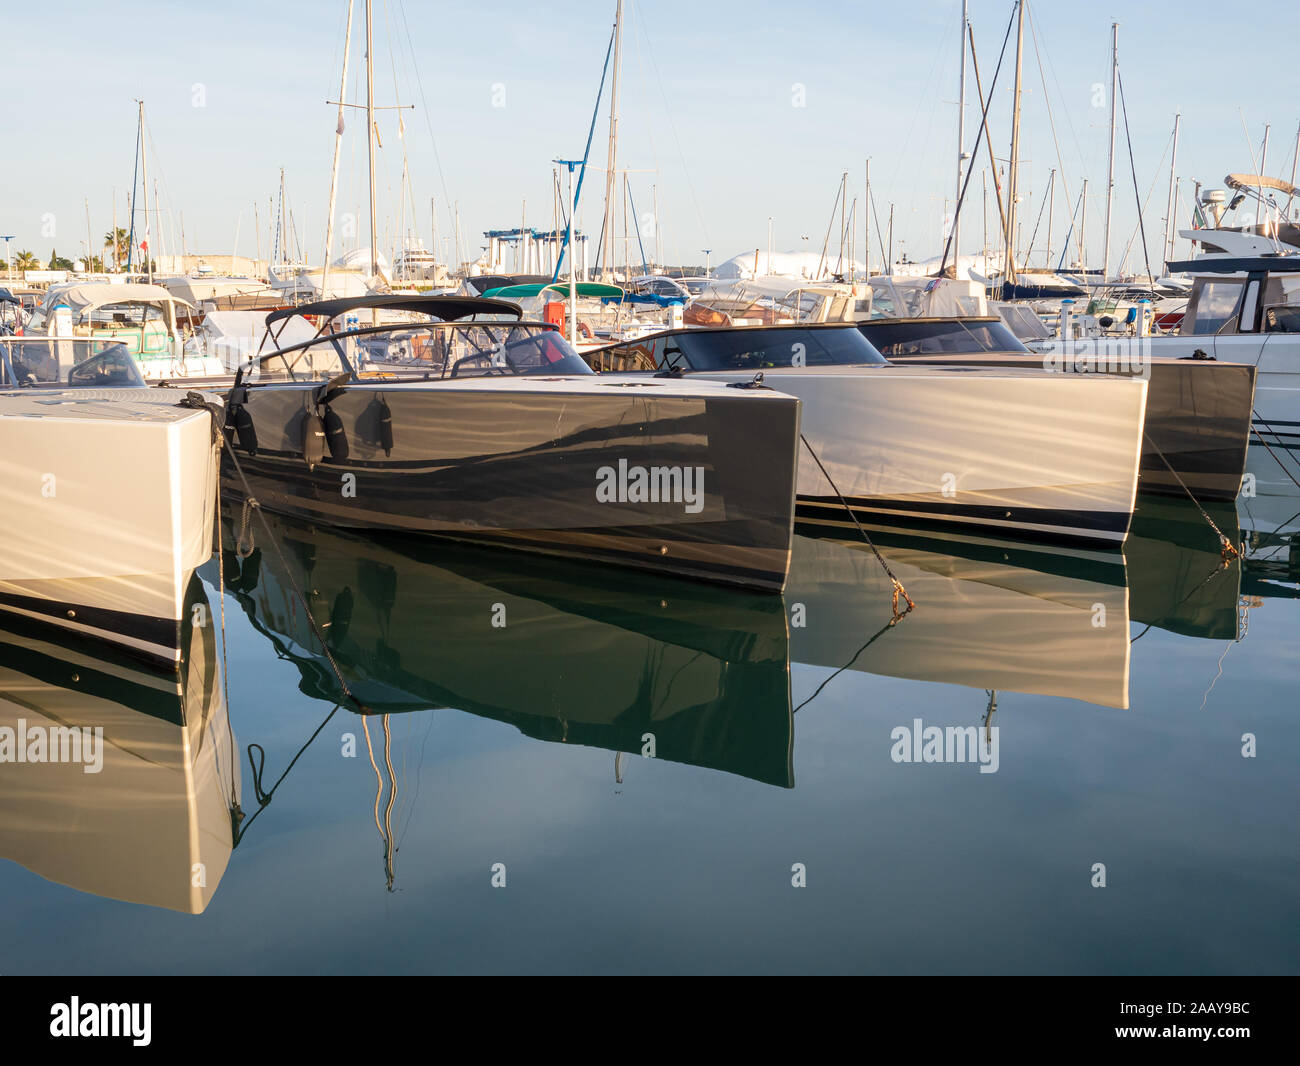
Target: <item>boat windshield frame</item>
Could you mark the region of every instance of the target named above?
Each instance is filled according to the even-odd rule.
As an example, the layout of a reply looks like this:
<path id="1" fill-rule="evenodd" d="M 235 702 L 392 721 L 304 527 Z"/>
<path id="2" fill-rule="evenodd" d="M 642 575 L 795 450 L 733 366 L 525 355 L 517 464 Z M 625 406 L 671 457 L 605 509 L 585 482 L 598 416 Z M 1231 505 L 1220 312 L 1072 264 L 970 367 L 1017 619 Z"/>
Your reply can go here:
<path id="1" fill-rule="evenodd" d="M 347 354 L 348 341 L 383 334 L 437 333 L 465 333 L 472 330 L 523 330 L 536 334 L 553 334 L 558 342 L 567 347 L 567 339 L 553 323 L 519 319 L 475 319 L 427 320 L 384 324 L 319 334 L 307 340 L 253 356 L 241 365 L 235 376 L 234 388 L 319 382 L 343 377 L 353 381 L 380 379 L 397 383 L 405 381 L 470 380 L 498 373 L 507 376 L 530 376 L 541 373 L 559 376 L 583 376 L 595 374 L 576 351 L 566 350 L 566 365 L 556 369 L 518 371 L 508 364 L 494 363 L 481 374 L 461 374 L 456 371 L 467 359 L 490 358 L 496 349 L 474 344 L 480 350 L 453 363 L 445 360 L 442 365 L 417 366 L 398 363 L 383 363 L 373 370 L 354 362 Z M 299 377 L 293 370 L 302 358 L 289 361 L 286 357 L 312 349 L 321 349 L 328 345 L 340 364 L 334 373 Z M 263 382 L 262 369 L 278 358 L 284 363 L 284 376 Z"/>

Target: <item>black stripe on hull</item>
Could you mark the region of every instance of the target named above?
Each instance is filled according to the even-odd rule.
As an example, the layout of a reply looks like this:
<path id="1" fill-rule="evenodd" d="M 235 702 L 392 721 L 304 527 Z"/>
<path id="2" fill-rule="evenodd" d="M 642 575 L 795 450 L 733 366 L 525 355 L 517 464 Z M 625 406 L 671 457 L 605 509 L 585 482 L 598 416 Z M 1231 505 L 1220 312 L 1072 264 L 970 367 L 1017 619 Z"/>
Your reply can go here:
<path id="1" fill-rule="evenodd" d="M 1022 507 L 1014 508 L 941 502 L 849 497 L 846 501 L 856 517 L 862 520 L 910 525 L 926 523 L 946 526 L 955 525 L 974 530 L 996 529 L 1007 535 L 1038 540 L 1048 540 L 1119 549 L 1127 533 L 1131 519 L 1130 513 Z M 853 528 L 853 522 L 839 498 L 798 496 L 796 521 Z"/>
<path id="2" fill-rule="evenodd" d="M 49 631 L 106 642 L 134 659 L 172 670 L 178 669 L 181 659 L 183 620 L 89 606 L 82 604 L 0 592 L 0 611 L 22 619 L 26 624 L 45 627 Z M 144 649 L 127 641 L 137 641 L 150 646 Z"/>

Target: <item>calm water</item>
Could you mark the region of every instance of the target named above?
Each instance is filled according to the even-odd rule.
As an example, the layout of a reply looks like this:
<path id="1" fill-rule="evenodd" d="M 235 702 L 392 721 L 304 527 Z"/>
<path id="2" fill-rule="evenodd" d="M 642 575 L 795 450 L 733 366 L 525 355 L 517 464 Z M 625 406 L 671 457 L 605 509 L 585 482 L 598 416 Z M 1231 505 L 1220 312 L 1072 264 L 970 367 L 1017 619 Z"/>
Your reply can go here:
<path id="1" fill-rule="evenodd" d="M 1294 770 L 1300 753 L 1300 548 L 1258 535 L 1247 564 L 1222 565 L 1214 536 L 1189 508 L 1145 500 L 1123 557 L 876 531 L 878 545 L 918 606 L 892 626 L 888 579 L 865 545 L 799 538 L 786 596 L 766 599 L 629 574 L 412 542 L 365 540 L 275 521 L 283 559 L 260 532 L 247 560 L 227 552 L 228 711 L 218 672 L 220 602 L 207 569 L 209 625 L 195 630 L 184 692 L 88 651 L 0 633 L 0 724 L 34 714 L 105 728 L 104 768 L 0 766 L 0 946 L 0 973 L 497 971 L 1294 972 L 1300 969 L 1300 790 Z M 919 726 L 961 727 L 963 762 L 896 762 Z M 364 716 L 350 710 L 290 587 L 300 582 Z M 243 811 L 233 850 L 231 808 Z M 1214 518 L 1238 537 L 1233 513 Z"/>

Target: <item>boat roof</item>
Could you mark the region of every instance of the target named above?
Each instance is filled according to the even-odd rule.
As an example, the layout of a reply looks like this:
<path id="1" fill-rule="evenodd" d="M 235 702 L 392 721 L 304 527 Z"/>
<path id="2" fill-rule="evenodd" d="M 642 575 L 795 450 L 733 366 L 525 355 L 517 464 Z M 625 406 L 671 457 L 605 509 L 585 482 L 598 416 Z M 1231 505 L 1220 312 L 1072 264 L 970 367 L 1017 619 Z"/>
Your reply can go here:
<path id="1" fill-rule="evenodd" d="M 569 284 L 565 282 L 548 283 L 542 284 L 534 283 L 509 285 L 486 290 L 483 294 L 483 298 L 529 298 L 534 297 L 545 291 L 567 294 L 569 290 Z M 575 295 L 584 297 L 621 298 L 626 294 L 623 289 L 615 285 L 589 281 L 575 283 Z"/>
<path id="2" fill-rule="evenodd" d="M 306 303 L 273 311 L 266 316 L 265 323 L 267 327 L 278 321 L 296 316 L 317 315 L 330 319 L 351 310 L 374 309 L 409 311 L 448 321 L 484 314 L 501 314 L 521 318 L 522 310 L 519 305 L 505 300 L 432 294 L 412 295 L 407 294 L 336 298 Z"/>
<path id="3" fill-rule="evenodd" d="M 191 306 L 187 301 L 175 296 L 160 285 L 139 284 L 84 283 L 51 289 L 47 297 L 50 306 L 62 301 L 79 310 L 93 309 L 102 306 L 127 303 L 168 303 Z"/>
<path id="4" fill-rule="evenodd" d="M 1246 257 L 1212 256 L 1191 260 L 1166 263 L 1170 273 L 1209 274 L 1249 273 L 1253 272 L 1286 273 L 1300 272 L 1300 255 Z"/>

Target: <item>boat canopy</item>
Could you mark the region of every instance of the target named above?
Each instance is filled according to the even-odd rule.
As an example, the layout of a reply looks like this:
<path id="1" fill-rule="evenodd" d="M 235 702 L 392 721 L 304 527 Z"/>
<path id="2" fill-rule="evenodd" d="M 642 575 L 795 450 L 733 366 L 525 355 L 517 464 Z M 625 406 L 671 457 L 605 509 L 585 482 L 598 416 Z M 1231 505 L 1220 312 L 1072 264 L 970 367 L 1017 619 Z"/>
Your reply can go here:
<path id="1" fill-rule="evenodd" d="M 496 299 L 525 299 L 535 297 L 544 292 L 552 292 L 567 296 L 569 288 L 568 282 L 558 282 L 545 284 L 532 283 L 511 285 L 487 290 L 483 293 L 483 298 Z M 576 295 L 582 297 L 597 297 L 603 299 L 622 299 L 625 295 L 624 290 L 616 285 L 596 282 L 577 282 L 575 286 Z"/>
<path id="2" fill-rule="evenodd" d="M 1278 256 L 1210 256 L 1184 261 L 1172 261 L 1166 264 L 1170 273 L 1209 274 L 1249 273 L 1253 272 L 1286 273 L 1300 272 L 1300 255 L 1282 255 Z"/>
<path id="3" fill-rule="evenodd" d="M 175 296 L 160 285 L 136 284 L 84 283 L 51 289 L 45 301 L 46 310 L 64 302 L 79 316 L 87 312 L 103 306 L 134 303 L 161 305 L 179 305 L 187 308 L 193 306 L 185 300 Z"/>
<path id="4" fill-rule="evenodd" d="M 1242 174 L 1230 174 L 1225 177 L 1225 184 L 1234 189 L 1241 190 L 1264 188 L 1270 188 L 1284 193 L 1290 196 L 1300 195 L 1300 188 L 1290 183 L 1277 178 L 1264 175 Z"/>
<path id="5" fill-rule="evenodd" d="M 273 311 L 265 317 L 265 323 L 268 328 L 275 322 L 297 316 L 316 315 L 328 320 L 352 310 L 397 310 L 424 314 L 447 322 L 483 314 L 508 315 L 517 319 L 522 317 L 522 310 L 517 304 L 503 300 L 441 295 L 407 295 L 347 297 L 312 302 Z"/>

